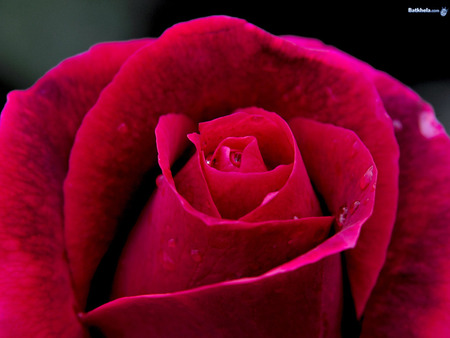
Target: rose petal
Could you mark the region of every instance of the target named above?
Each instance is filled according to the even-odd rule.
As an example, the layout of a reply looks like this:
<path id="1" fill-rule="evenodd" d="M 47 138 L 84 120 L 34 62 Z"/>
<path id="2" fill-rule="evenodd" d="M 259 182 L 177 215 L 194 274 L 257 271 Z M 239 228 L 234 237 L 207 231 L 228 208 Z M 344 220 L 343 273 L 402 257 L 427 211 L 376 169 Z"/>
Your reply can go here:
<path id="1" fill-rule="evenodd" d="M 240 109 L 231 115 L 200 124 L 200 135 L 191 135 L 191 140 L 196 146 L 203 174 L 210 193 L 221 216 L 230 219 L 240 219 L 246 221 L 259 221 L 277 219 L 286 219 L 318 216 L 322 213 L 308 177 L 295 141 L 287 123 L 276 114 L 255 108 Z M 218 170 L 223 164 L 217 161 L 220 160 L 218 150 L 224 144 L 237 142 L 237 137 L 244 137 L 252 134 L 258 141 L 263 159 L 268 162 L 268 167 L 276 167 L 270 171 L 256 172 L 226 171 Z M 216 161 L 208 165 L 203 153 L 214 153 L 209 161 Z M 245 161 L 245 150 L 242 154 L 242 161 Z M 290 163 L 290 165 L 277 165 L 281 163 Z M 180 180 L 180 185 L 185 184 Z M 192 185 L 191 181 L 186 184 Z M 194 194 L 193 198 L 198 199 Z"/>
<path id="2" fill-rule="evenodd" d="M 386 247 L 395 216 L 396 192 L 388 190 L 397 186 L 396 151 L 385 153 L 386 149 L 396 150 L 396 144 L 391 122 L 387 116 L 373 84 L 360 73 L 343 64 L 336 63 L 329 53 L 302 49 L 280 38 L 275 37 L 242 20 L 225 17 L 210 17 L 177 25 L 168 30 L 154 43 L 136 53 L 124 64 L 112 83 L 103 92 L 96 105 L 88 114 L 79 133 L 71 155 L 74 163 L 79 163 L 77 181 L 87 188 L 81 195 L 85 200 L 84 207 L 95 202 L 96 208 L 87 208 L 91 212 L 79 218 L 91 227 L 107 228 L 116 223 L 121 209 L 117 202 L 118 197 L 124 204 L 144 173 L 155 164 L 156 153 L 153 132 L 159 116 L 172 112 L 179 112 L 187 115 L 197 122 L 211 119 L 230 112 L 239 107 L 256 106 L 279 113 L 285 120 L 298 115 L 328 122 L 354 130 L 367 146 L 373 155 L 379 172 L 385 172 L 379 178 L 377 190 L 389 202 L 383 210 L 382 220 L 383 228 L 376 228 L 381 237 L 386 238 Z M 119 142 L 114 131 L 125 122 L 131 132 L 126 142 Z M 374 261 L 383 259 L 384 250 L 374 250 Z M 93 144 L 105 152 L 92 151 Z M 103 187 L 97 187 L 100 180 Z"/>
<path id="3" fill-rule="evenodd" d="M 368 303 L 363 323 L 363 337 L 403 336 L 430 337 L 446 337 L 450 335 L 450 226 L 450 139 L 435 117 L 432 108 L 415 93 L 386 74 L 374 72 L 373 76 L 386 108 L 394 120 L 401 125 L 396 134 L 401 149 L 400 164 L 400 195 L 397 218 L 386 262 L 373 293 Z"/>
<path id="4" fill-rule="evenodd" d="M 398 194 L 398 159 L 399 155 L 398 146 L 394 136 L 392 122 L 386 114 L 380 99 L 373 86 L 371 90 L 366 89 L 362 97 L 357 94 L 358 88 L 366 81 L 371 81 L 369 67 L 361 62 L 330 46 L 325 45 L 319 41 L 312 39 L 289 36 L 284 38 L 298 45 L 303 52 L 320 55 L 328 62 L 343 70 L 348 75 L 358 73 L 359 77 L 350 88 L 345 89 L 343 82 L 338 82 L 343 86 L 332 88 L 321 83 L 321 88 L 312 88 L 308 99 L 317 104 L 322 104 L 321 93 L 329 98 L 330 110 L 328 118 L 320 118 L 321 121 L 345 127 L 354 131 L 364 143 L 369 150 L 375 162 L 378 172 L 377 192 L 374 213 L 364 226 L 362 230 L 356 247 L 346 255 L 346 264 L 348 272 L 357 315 L 361 317 L 366 303 L 375 284 L 379 273 L 385 261 L 386 253 L 395 219 Z M 338 102 L 344 98 L 355 100 L 352 108 L 359 107 L 359 111 L 352 113 Z M 371 105 L 372 115 L 375 111 L 374 116 L 369 121 L 367 113 L 362 113 L 365 108 L 358 105 L 364 102 Z M 341 91 L 345 92 L 340 99 Z M 314 109 L 310 114 L 315 115 Z M 342 114 L 337 113 L 342 109 Z"/>
<path id="5" fill-rule="evenodd" d="M 119 297 L 144 294 L 173 292 L 224 281 L 230 279 L 259 275 L 268 271 L 306 252 L 325 240 L 329 233 L 332 217 L 308 218 L 284 221 L 270 221 L 258 223 L 249 223 L 216 219 L 214 223 L 205 215 L 195 211 L 185 205 L 183 198 L 178 195 L 174 187 L 164 179 L 160 183 L 155 195 L 149 203 L 129 238 L 118 267 L 114 287 L 114 297 Z"/>
<path id="6" fill-rule="evenodd" d="M 261 223 L 249 223 L 211 218 L 197 210 L 192 208 L 178 192 L 168 166 L 167 158 L 174 158 L 173 154 L 180 150 L 182 135 L 186 135 L 191 125 L 189 119 L 182 115 L 171 114 L 160 118 L 156 131 L 159 159 L 164 175 L 158 179 L 158 191 L 149 203 L 130 236 L 119 266 L 115 283 L 115 297 L 150 293 L 171 292 L 222 281 L 232 278 L 261 274 L 307 251 L 321 242 L 328 236 L 330 228 L 330 217 L 313 218 Z M 189 163 L 198 163 L 196 155 Z M 182 126 L 184 122 L 186 127 L 171 128 L 172 125 Z"/>
<path id="7" fill-rule="evenodd" d="M 355 133 L 343 128 L 303 118 L 293 118 L 288 122 L 297 140 L 309 174 L 314 185 L 323 198 L 330 212 L 336 217 L 338 230 L 353 218 L 363 217 L 368 218 L 372 212 L 372 206 L 374 202 L 377 178 L 377 169 L 370 153 Z"/>
<path id="8" fill-rule="evenodd" d="M 0 330 L 5 337 L 82 336 L 84 331 L 79 324 L 76 312 L 81 310 L 76 301 L 71 284 L 69 266 L 65 257 L 63 226 L 63 207 L 62 186 L 67 170 L 68 158 L 76 131 L 85 113 L 95 102 L 100 92 L 111 79 L 125 59 L 147 41 L 143 40 L 125 43 L 113 43 L 97 45 L 85 53 L 66 60 L 49 72 L 30 89 L 11 93 L 1 116 L 0 131 L 0 285 Z"/>
<path id="9" fill-rule="evenodd" d="M 338 57 L 346 58 L 372 78 L 379 92 L 387 111 L 393 120 L 397 139 L 400 146 L 400 195 L 397 219 L 388 253 L 388 257 L 368 306 L 363 323 L 363 336 L 382 337 L 387 335 L 400 336 L 449 336 L 449 290 L 448 259 L 448 246 L 449 200 L 449 142 L 444 130 L 435 117 L 431 107 L 421 100 L 418 95 L 391 77 L 348 55 L 339 51 Z M 294 38 L 296 43 L 322 49 L 337 50 L 318 41 Z M 438 194 L 429 193 L 436 191 L 437 185 L 440 189 Z"/>
<path id="10" fill-rule="evenodd" d="M 340 329 L 342 298 L 341 266 L 339 256 L 334 255 L 315 264 L 301 267 L 283 274 L 241 279 L 194 289 L 187 291 L 174 293 L 121 298 L 106 304 L 88 313 L 82 320 L 88 325 L 96 326 L 107 336 L 116 336 L 139 337 L 145 336 L 168 337 L 239 337 L 256 336 L 260 337 L 271 336 L 294 337 L 336 337 Z"/>

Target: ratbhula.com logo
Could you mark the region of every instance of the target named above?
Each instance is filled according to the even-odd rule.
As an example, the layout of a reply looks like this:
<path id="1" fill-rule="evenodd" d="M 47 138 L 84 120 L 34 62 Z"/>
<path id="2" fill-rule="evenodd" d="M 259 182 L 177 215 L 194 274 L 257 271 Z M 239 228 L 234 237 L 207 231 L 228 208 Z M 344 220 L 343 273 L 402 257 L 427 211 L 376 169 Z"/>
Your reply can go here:
<path id="1" fill-rule="evenodd" d="M 408 8 L 408 13 L 430 13 L 435 14 L 433 13 L 438 13 L 443 17 L 447 15 L 447 11 L 448 11 L 446 7 L 442 7 L 439 11 L 439 9 L 421 8 Z"/>

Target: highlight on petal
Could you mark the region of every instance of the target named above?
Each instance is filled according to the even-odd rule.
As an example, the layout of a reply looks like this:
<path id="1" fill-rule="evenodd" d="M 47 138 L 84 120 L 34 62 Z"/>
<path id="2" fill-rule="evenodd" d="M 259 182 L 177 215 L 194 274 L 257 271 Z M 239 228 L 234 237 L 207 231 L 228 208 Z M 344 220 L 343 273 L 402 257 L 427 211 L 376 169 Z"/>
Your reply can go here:
<path id="1" fill-rule="evenodd" d="M 84 115 L 95 102 L 100 92 L 110 81 L 126 58 L 148 41 L 142 40 L 123 43 L 109 43 L 96 45 L 87 52 L 66 60 L 43 76 L 37 83 L 28 90 L 11 92 L 1 116 L 0 127 L 0 287 L 0 330 L 5 337 L 82 336 L 86 333 L 80 324 L 76 313 L 81 310 L 73 290 L 69 265 L 65 257 L 62 185 L 67 172 L 67 163 L 75 135 Z"/>
<path id="2" fill-rule="evenodd" d="M 434 116 L 433 109 L 411 90 L 386 74 L 374 71 L 372 75 L 388 112 L 391 116 L 402 124 L 402 128 L 397 130 L 396 136 L 400 146 L 400 195 L 397 218 L 388 252 L 388 256 L 373 293 L 369 300 L 364 318 L 362 337 L 382 337 L 387 335 L 406 336 L 443 337 L 450 336 L 450 248 L 448 244 L 450 239 L 450 139 Z"/>

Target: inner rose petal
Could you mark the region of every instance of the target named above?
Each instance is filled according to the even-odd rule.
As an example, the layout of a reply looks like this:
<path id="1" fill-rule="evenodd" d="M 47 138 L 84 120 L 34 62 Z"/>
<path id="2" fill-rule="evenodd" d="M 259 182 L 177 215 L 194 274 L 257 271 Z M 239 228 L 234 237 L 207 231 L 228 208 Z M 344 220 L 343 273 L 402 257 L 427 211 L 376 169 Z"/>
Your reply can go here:
<path id="1" fill-rule="evenodd" d="M 228 219 L 238 219 L 252 213 L 256 210 L 262 208 L 262 212 L 255 212 L 256 219 L 265 213 L 263 219 L 281 219 L 299 217 L 317 216 L 321 214 L 320 207 L 303 164 L 294 138 L 286 122 L 275 113 L 270 113 L 262 109 L 253 107 L 238 110 L 234 113 L 199 125 L 200 134 L 191 133 L 188 137 L 195 145 L 199 164 L 210 195 L 221 217 Z M 280 212 L 280 206 L 271 202 L 286 185 L 290 186 L 288 190 L 296 191 L 297 195 L 290 195 L 290 200 L 294 196 L 292 207 Z M 192 186 L 194 183 L 184 180 L 177 180 L 177 188 L 184 197 L 193 205 L 202 206 L 196 202 L 197 196 L 190 194 L 185 185 Z M 198 164 L 191 161 L 182 170 L 183 177 L 194 177 L 189 171 L 198 170 Z M 286 206 L 285 200 L 282 207 Z"/>
<path id="2" fill-rule="evenodd" d="M 268 171 L 260 151 L 257 140 L 254 136 L 248 136 L 246 137 L 229 137 L 222 141 L 215 151 L 213 155 L 204 156 L 208 165 L 221 171 L 250 172 L 259 172 Z"/>

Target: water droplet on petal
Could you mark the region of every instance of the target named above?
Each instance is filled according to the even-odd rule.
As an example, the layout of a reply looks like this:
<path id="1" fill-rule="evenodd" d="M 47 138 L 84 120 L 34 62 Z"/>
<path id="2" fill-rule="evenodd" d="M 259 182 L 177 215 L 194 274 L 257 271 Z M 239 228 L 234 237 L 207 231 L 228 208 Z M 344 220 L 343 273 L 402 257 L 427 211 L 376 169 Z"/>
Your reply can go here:
<path id="1" fill-rule="evenodd" d="M 172 238 L 168 240 L 167 245 L 170 248 L 175 248 L 176 246 L 176 240 L 173 238 Z"/>
<path id="2" fill-rule="evenodd" d="M 162 257 L 162 264 L 163 268 L 169 271 L 171 271 L 175 270 L 175 263 L 173 259 L 171 258 L 167 252 L 163 252 Z"/>
<path id="3" fill-rule="evenodd" d="M 367 187 L 371 182 L 373 178 L 373 166 L 370 166 L 365 173 L 361 178 L 359 184 L 360 184 L 360 188 L 363 189 L 367 188 Z"/>
<path id="4" fill-rule="evenodd" d="M 395 131 L 401 131 L 403 129 L 403 125 L 401 121 L 399 120 L 395 119 L 393 120 L 392 121 L 393 127 Z"/>
<path id="5" fill-rule="evenodd" d="M 237 151 L 233 151 L 231 152 L 230 153 L 230 161 L 234 166 L 239 168 L 241 164 L 242 154 L 242 152 Z"/>
<path id="6" fill-rule="evenodd" d="M 354 214 L 359 207 L 361 203 L 359 203 L 361 202 L 357 200 L 355 201 L 354 201 L 350 207 L 349 212 L 350 214 Z"/>
<path id="7" fill-rule="evenodd" d="M 163 175 L 159 175 L 156 180 L 156 183 L 157 187 L 161 187 L 164 181 L 164 177 Z"/>
<path id="8" fill-rule="evenodd" d="M 194 261 L 195 262 L 199 263 L 200 262 L 203 260 L 203 257 L 198 249 L 191 249 L 190 253 L 191 257 Z"/>
<path id="9" fill-rule="evenodd" d="M 348 207 L 344 206 L 341 206 L 338 211 L 337 220 L 338 226 L 342 227 L 347 218 L 348 212 Z"/>
<path id="10" fill-rule="evenodd" d="M 299 217 L 294 215 L 293 218 L 295 220 L 299 219 Z"/>

